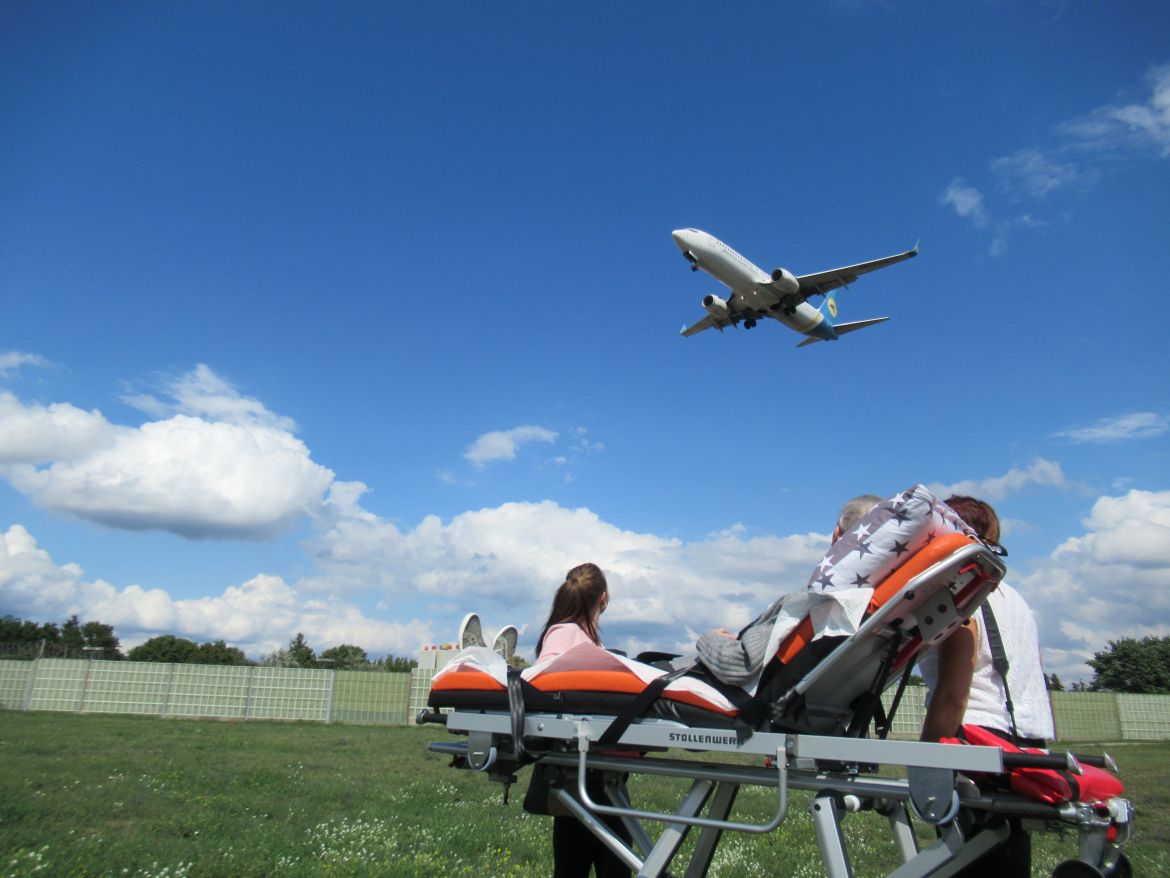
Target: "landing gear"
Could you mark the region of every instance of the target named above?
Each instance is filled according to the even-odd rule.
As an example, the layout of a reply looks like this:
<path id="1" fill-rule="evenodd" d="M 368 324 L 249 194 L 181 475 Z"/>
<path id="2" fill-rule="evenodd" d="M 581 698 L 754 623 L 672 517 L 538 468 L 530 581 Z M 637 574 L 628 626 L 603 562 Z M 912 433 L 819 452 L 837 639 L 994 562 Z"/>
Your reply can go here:
<path id="1" fill-rule="evenodd" d="M 756 326 L 756 319 L 752 318 L 748 318 L 744 320 L 744 326 L 745 330 L 753 328 Z"/>

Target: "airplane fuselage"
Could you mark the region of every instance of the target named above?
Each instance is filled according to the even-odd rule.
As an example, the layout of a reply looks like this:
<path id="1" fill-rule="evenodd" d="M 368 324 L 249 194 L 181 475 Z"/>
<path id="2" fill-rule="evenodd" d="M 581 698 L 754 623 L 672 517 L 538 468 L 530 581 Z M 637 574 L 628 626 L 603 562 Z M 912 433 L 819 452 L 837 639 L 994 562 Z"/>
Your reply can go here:
<path id="1" fill-rule="evenodd" d="M 734 311 L 773 318 L 800 333 L 835 340 L 836 333 L 818 310 L 806 302 L 801 302 L 791 308 L 775 308 L 781 298 L 769 291 L 760 291 L 773 280 L 771 276 L 739 253 L 714 236 L 697 229 L 674 230 L 672 237 L 692 265 L 702 270 L 730 289 L 733 297 L 727 301 Z"/>

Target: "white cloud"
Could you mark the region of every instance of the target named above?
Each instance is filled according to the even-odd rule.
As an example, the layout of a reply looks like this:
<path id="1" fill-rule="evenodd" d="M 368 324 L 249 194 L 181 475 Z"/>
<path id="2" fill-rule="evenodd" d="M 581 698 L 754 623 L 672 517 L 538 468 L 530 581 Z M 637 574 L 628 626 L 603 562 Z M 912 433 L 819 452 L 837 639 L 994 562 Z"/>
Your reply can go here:
<path id="1" fill-rule="evenodd" d="M 960 217 L 971 220 L 978 227 L 982 227 L 988 224 L 988 217 L 983 204 L 983 196 L 978 190 L 970 186 L 961 178 L 954 178 L 940 197 L 940 204 L 952 207 Z"/>
<path id="2" fill-rule="evenodd" d="M 515 458 L 518 450 L 521 446 L 535 442 L 554 443 L 558 436 L 557 432 L 539 426 L 524 425 L 505 431 L 492 431 L 479 436 L 465 452 L 464 458 L 477 467 L 483 467 L 489 463 L 501 460 L 511 460 Z"/>
<path id="3" fill-rule="evenodd" d="M 0 352 L 0 378 L 7 378 L 9 371 L 14 371 L 24 365 L 41 366 L 48 366 L 48 360 L 38 355 L 13 351 Z"/>
<path id="4" fill-rule="evenodd" d="M 318 518 L 321 533 L 307 544 L 317 573 L 290 585 L 282 577 L 262 574 L 202 599 L 175 600 L 163 589 L 86 580 L 78 565 L 57 565 L 20 524 L 0 536 L 0 611 L 38 620 L 56 620 L 74 613 L 109 624 L 130 644 L 164 632 L 201 640 L 223 639 L 253 655 L 273 650 L 301 630 L 318 649 L 342 642 L 358 643 L 369 651 L 413 655 L 421 644 L 454 639 L 457 622 L 467 611 L 478 611 L 491 632 L 511 623 L 526 631 L 539 630 L 564 571 L 588 559 L 605 569 L 614 599 L 603 620 L 604 637 L 613 647 L 644 645 L 687 652 L 702 629 L 722 625 L 740 627 L 782 593 L 801 589 L 829 542 L 826 534 L 744 537 L 736 526 L 693 543 L 617 528 L 587 509 L 569 509 L 552 502 L 514 503 L 463 513 L 446 522 L 432 515 L 405 532 L 360 507 L 363 485 L 336 482 Z M 358 598 L 374 598 L 400 621 L 382 621 L 366 617 L 357 606 Z"/>
<path id="5" fill-rule="evenodd" d="M 0 473 L 6 465 L 46 463 L 57 460 L 75 460 L 95 451 L 113 446 L 125 430 L 109 423 L 99 411 L 85 411 L 66 403 L 56 403 L 45 406 L 33 403 L 25 404 L 8 391 L 0 391 Z"/>
<path id="6" fill-rule="evenodd" d="M 168 417 L 135 427 L 112 425 L 98 411 L 86 412 L 67 404 L 25 404 L 9 393 L 0 393 L 0 475 L 42 507 L 117 528 L 166 530 L 192 538 L 264 538 L 315 511 L 333 480 L 333 473 L 313 461 L 306 446 L 289 431 L 292 422 L 269 412 L 258 402 L 244 398 L 203 365 L 169 385 L 174 401 L 157 405 L 173 409 Z"/>
<path id="7" fill-rule="evenodd" d="M 315 573 L 292 584 L 278 576 L 261 574 L 200 599 L 173 599 L 164 589 L 86 580 L 77 564 L 56 564 L 20 524 L 0 535 L 0 612 L 53 621 L 74 613 L 113 625 L 128 644 L 165 632 L 202 640 L 224 639 L 255 656 L 275 649 L 301 630 L 318 650 L 343 642 L 356 643 L 373 653 L 413 654 L 421 644 L 453 640 L 459 619 L 468 611 L 479 612 L 489 633 L 510 622 L 526 632 L 520 652 L 530 651 L 564 571 L 587 559 L 598 563 L 608 576 L 614 599 L 602 620 L 603 635 L 610 646 L 690 651 L 699 632 L 712 626 L 740 627 L 779 595 L 801 589 L 829 542 L 825 533 L 749 536 L 749 529 L 735 523 L 693 543 L 619 528 L 587 509 L 563 507 L 554 502 L 514 503 L 462 513 L 446 521 L 432 515 L 406 530 L 361 508 L 363 484 L 336 482 L 316 517 L 319 532 L 306 545 Z M 1066 539 L 1048 556 L 1008 575 L 1037 612 L 1047 669 L 1070 682 L 1092 676 L 1083 662 L 1113 638 L 1170 635 L 1170 492 L 1131 491 L 1121 496 L 1099 498 L 1084 521 L 1085 533 Z M 998 478 L 953 486 L 986 496 L 1032 484 L 1063 484 L 1063 474 L 1053 463 L 1041 461 Z M 360 609 L 359 600 L 376 601 L 390 620 L 373 619 Z"/>
<path id="8" fill-rule="evenodd" d="M 241 585 L 227 587 L 219 594 L 196 599 L 174 599 L 163 589 L 129 585 L 121 589 L 101 580 L 87 581 L 77 564 L 57 565 L 22 526 L 16 524 L 0 535 L 0 606 L 3 612 L 34 620 L 57 621 L 76 613 L 84 620 L 97 620 L 113 626 L 126 648 L 158 634 L 172 634 L 200 641 L 223 639 L 255 658 L 285 645 L 298 630 L 305 633 L 310 644 L 319 651 L 343 643 L 357 643 L 374 654 L 414 655 L 420 644 L 434 640 L 431 623 L 419 621 L 385 621 L 368 618 L 356 607 L 335 598 L 300 591 L 277 576 L 259 574 Z"/>
<path id="9" fill-rule="evenodd" d="M 1099 168 L 1105 156 L 1128 157 L 1152 151 L 1162 158 L 1170 157 L 1170 64 L 1152 69 L 1146 76 L 1152 92 L 1146 100 L 1135 103 L 1104 105 L 1079 118 L 1059 125 L 1049 143 L 1025 148 L 991 162 L 990 170 L 998 180 L 1000 193 L 1011 200 L 1038 199 L 1075 184 L 1087 189 L 1100 178 Z M 969 220 L 978 228 L 990 228 L 993 233 L 990 254 L 997 257 L 1006 251 L 1009 237 L 1018 229 L 1045 226 L 1045 222 L 1029 213 L 1003 218 L 1003 212 L 987 208 L 982 192 L 957 176 L 940 197 L 940 203 L 954 209 L 959 216 Z M 1069 160 L 1070 155 L 1076 155 L 1078 164 Z"/>
<path id="10" fill-rule="evenodd" d="M 608 644 L 622 647 L 631 638 L 673 649 L 688 649 L 697 631 L 720 625 L 733 627 L 745 624 L 780 594 L 802 588 L 828 543 L 827 535 L 813 534 L 745 539 L 730 531 L 693 543 L 617 528 L 587 509 L 569 509 L 552 502 L 514 503 L 463 513 L 446 522 L 431 515 L 412 530 L 404 531 L 362 509 L 353 495 L 328 505 L 333 519 L 323 523 L 322 532 L 307 545 L 319 572 L 302 586 L 335 594 L 354 594 L 372 587 L 392 603 L 419 596 L 428 602 L 452 638 L 460 615 L 474 609 L 495 629 L 507 623 L 540 627 L 563 573 L 580 562 L 594 561 L 606 572 L 614 598 L 603 622 Z"/>
<path id="11" fill-rule="evenodd" d="M 927 486 L 940 497 L 944 497 L 955 494 L 974 496 L 992 503 L 1000 501 L 1010 494 L 1030 485 L 1053 487 L 1065 487 L 1068 483 L 1060 464 L 1037 457 L 1027 468 L 1012 467 L 1005 475 L 979 479 L 966 480 L 950 484 L 933 483 Z"/>
<path id="12" fill-rule="evenodd" d="M 1164 435 L 1170 430 L 1170 417 L 1152 412 L 1135 412 L 1118 416 L 1103 418 L 1087 426 L 1059 432 L 1055 436 L 1079 443 L 1103 443 L 1152 438 Z"/>
<path id="13" fill-rule="evenodd" d="M 593 441 L 589 439 L 587 427 L 578 427 L 573 431 L 572 440 L 572 449 L 574 453 L 589 455 L 600 453 L 605 450 L 605 444 L 599 441 Z"/>
<path id="14" fill-rule="evenodd" d="M 1067 539 L 1017 583 L 1038 616 L 1048 672 L 1057 672 L 1064 680 L 1091 680 L 1092 672 L 1084 663 L 1111 641 L 1122 637 L 1170 636 L 1170 556 L 1170 491 L 1154 492 L 1132 490 L 1121 496 L 1098 498 L 1084 522 L 1085 534 Z"/>
<path id="15" fill-rule="evenodd" d="M 1153 150 L 1162 158 L 1170 157 L 1170 64 L 1151 69 L 1146 75 L 1151 94 L 1145 100 L 1134 103 L 1105 105 L 1092 111 L 1086 116 L 1062 125 L 1060 131 L 1074 146 L 1101 151 L 1129 151 Z"/>
<path id="16" fill-rule="evenodd" d="M 123 397 L 123 401 L 156 418 L 163 419 L 178 415 L 187 415 L 216 422 L 223 422 L 238 425 L 260 425 L 287 432 L 294 432 L 297 426 L 293 420 L 271 412 L 258 400 L 243 396 L 229 383 L 204 364 L 197 364 L 193 370 L 167 382 L 165 386 L 167 397 L 161 399 L 149 394 L 128 394 Z"/>
<path id="17" fill-rule="evenodd" d="M 1081 177 L 1075 165 L 1057 160 L 1038 149 L 1023 149 L 1012 155 L 992 161 L 991 170 L 1000 180 L 1002 190 L 1009 194 L 1020 192 L 1030 197 L 1039 198 L 1075 182 Z"/>

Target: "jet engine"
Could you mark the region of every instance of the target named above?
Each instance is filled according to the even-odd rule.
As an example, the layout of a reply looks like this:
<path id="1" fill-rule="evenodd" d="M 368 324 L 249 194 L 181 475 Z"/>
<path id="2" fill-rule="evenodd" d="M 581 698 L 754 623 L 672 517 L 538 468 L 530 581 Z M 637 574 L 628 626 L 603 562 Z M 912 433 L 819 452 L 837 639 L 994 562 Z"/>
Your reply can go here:
<path id="1" fill-rule="evenodd" d="M 798 280 L 788 271 L 782 268 L 777 268 L 771 274 L 773 284 L 782 294 L 789 295 L 793 295 L 799 292 L 800 285 Z"/>
<path id="2" fill-rule="evenodd" d="M 702 306 L 711 315 L 719 319 L 727 319 L 729 315 L 729 311 L 726 301 L 713 294 L 709 294 L 702 299 Z"/>

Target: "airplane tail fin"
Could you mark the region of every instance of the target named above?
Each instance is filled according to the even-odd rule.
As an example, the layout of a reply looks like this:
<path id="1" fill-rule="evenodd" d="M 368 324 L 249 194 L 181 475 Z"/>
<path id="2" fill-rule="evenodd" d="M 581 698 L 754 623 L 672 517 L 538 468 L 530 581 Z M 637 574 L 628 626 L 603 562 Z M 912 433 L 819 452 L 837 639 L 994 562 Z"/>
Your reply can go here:
<path id="1" fill-rule="evenodd" d="M 838 313 L 838 308 L 836 300 L 837 292 L 836 289 L 827 296 L 819 309 L 830 326 L 834 326 Z"/>

